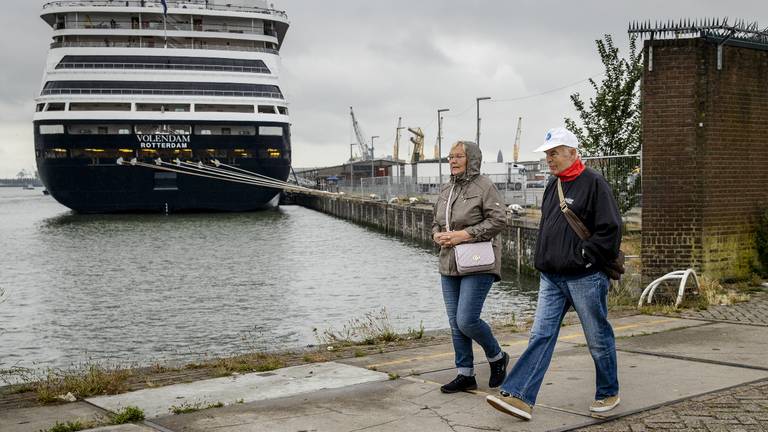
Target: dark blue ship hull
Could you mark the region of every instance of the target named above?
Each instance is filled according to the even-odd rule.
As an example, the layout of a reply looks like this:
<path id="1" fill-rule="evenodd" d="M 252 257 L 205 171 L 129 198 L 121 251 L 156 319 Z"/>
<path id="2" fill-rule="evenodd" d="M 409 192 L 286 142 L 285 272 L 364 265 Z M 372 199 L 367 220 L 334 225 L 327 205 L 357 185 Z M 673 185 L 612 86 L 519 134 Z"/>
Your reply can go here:
<path id="1" fill-rule="evenodd" d="M 46 188 L 57 201 L 79 213 L 156 212 L 222 211 L 234 212 L 258 210 L 277 205 L 280 190 L 258 186 L 157 170 L 148 167 L 117 165 L 117 157 L 127 160 L 135 159 L 151 164 L 157 156 L 168 162 L 177 157 L 183 161 L 202 162 L 208 165 L 214 160 L 248 171 L 283 181 L 287 180 L 290 170 L 290 127 L 284 123 L 248 123 L 257 133 L 250 135 L 194 135 L 195 128 L 222 125 L 214 122 L 196 122 L 190 128 L 191 133 L 173 139 L 163 136 L 146 137 L 133 133 L 133 125 L 118 120 L 93 122 L 125 125 L 120 134 L 110 134 L 110 129 L 98 134 L 72 134 L 69 121 L 35 121 L 35 147 L 38 172 Z M 282 136 L 261 136 L 258 132 L 261 126 L 283 129 Z M 63 125 L 63 133 L 50 133 L 52 129 L 56 132 L 59 125 Z M 49 126 L 45 134 L 40 134 L 41 126 Z M 88 122 L 77 121 L 78 128 Z M 183 145 L 174 143 L 169 141 L 182 141 Z"/>

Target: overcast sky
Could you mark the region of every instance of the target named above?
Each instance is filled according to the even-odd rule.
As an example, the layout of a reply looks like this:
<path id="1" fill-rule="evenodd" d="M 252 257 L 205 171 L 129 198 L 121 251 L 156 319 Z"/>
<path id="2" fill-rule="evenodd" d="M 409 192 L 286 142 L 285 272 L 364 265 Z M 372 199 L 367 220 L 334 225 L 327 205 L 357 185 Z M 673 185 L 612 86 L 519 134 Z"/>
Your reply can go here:
<path id="1" fill-rule="evenodd" d="M 432 158 L 437 130 L 437 108 L 450 108 L 444 119 L 444 143 L 475 137 L 475 97 L 490 96 L 494 99 L 481 103 L 482 130 L 481 143 L 486 160 L 494 159 L 501 148 L 505 161 L 510 161 L 518 117 L 523 117 L 521 161 L 540 157 L 531 152 L 542 140 L 547 128 L 562 125 L 564 116 L 576 117 L 568 96 L 577 91 L 587 98 L 593 95 L 586 78 L 600 75 L 603 69 L 595 50 L 595 40 L 610 32 L 623 53 L 627 52 L 627 25 L 631 20 L 721 17 L 725 16 L 768 24 L 768 9 L 764 0 L 732 1 L 574 1 L 426 0 L 411 1 L 313 0 L 274 0 L 275 7 L 286 11 L 292 24 L 281 52 L 283 68 L 281 86 L 290 103 L 293 141 L 293 160 L 296 167 L 331 165 L 347 160 L 353 138 L 349 110 L 352 105 L 366 136 L 379 135 L 375 142 L 377 157 L 392 154 L 398 116 L 406 126 L 419 126 L 425 131 L 426 155 Z M 0 177 L 12 177 L 21 169 L 34 170 L 32 127 L 33 99 L 39 91 L 51 30 L 39 17 L 41 2 L 32 0 L 4 0 L 5 9 L 0 17 L 0 52 L 3 60 L 0 75 Z M 406 132 L 402 141 L 400 157 L 404 159 L 408 146 Z"/>

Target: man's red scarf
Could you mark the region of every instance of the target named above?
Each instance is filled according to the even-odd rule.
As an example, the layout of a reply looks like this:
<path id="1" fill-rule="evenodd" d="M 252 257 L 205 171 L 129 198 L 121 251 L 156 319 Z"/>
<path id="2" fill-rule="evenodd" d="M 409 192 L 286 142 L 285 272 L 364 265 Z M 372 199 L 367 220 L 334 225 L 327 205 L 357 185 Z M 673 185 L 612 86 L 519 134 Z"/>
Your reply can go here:
<path id="1" fill-rule="evenodd" d="M 569 182 L 574 180 L 585 170 L 585 166 L 581 160 L 582 159 L 577 159 L 570 167 L 557 174 L 561 181 L 565 182 Z"/>

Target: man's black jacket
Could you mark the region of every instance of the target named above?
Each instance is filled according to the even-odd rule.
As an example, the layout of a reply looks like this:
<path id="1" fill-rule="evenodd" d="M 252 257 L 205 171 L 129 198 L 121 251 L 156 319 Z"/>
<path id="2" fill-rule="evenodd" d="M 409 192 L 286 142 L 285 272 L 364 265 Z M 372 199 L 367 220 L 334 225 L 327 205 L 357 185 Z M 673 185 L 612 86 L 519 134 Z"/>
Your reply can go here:
<path id="1" fill-rule="evenodd" d="M 586 274 L 601 270 L 606 263 L 617 257 L 621 241 L 621 218 L 610 187 L 602 175 L 590 168 L 586 168 L 574 181 L 562 182 L 563 191 L 569 208 L 578 215 L 593 235 L 588 240 L 582 241 L 568 223 L 560 208 L 556 177 L 551 178 L 544 192 L 542 207 L 542 215 L 536 247 L 535 268 L 543 272 L 570 275 Z"/>

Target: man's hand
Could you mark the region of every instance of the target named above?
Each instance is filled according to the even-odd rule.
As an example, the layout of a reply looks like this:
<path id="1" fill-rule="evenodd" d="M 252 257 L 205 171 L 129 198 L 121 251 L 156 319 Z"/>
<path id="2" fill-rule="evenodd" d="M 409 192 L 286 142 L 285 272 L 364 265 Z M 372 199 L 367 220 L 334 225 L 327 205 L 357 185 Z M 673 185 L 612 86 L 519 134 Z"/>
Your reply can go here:
<path id="1" fill-rule="evenodd" d="M 442 247 L 449 248 L 469 240 L 472 238 L 464 229 L 460 231 L 442 232 L 435 233 L 433 236 L 433 240 Z"/>

